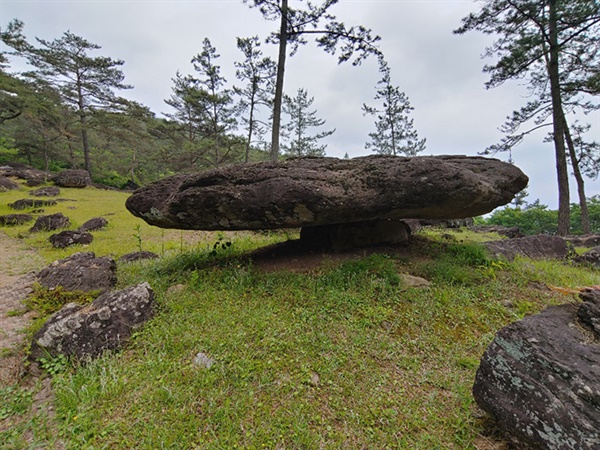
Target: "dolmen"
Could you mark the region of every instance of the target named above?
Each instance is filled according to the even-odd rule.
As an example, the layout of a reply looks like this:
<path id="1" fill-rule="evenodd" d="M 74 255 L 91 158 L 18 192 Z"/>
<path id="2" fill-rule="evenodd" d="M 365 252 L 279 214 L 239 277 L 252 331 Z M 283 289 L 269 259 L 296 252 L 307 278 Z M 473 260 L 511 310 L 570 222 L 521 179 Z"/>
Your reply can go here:
<path id="1" fill-rule="evenodd" d="M 400 157 L 376 155 L 351 159 L 323 158 L 294 158 L 281 161 L 229 166 L 200 173 L 175 175 L 150 184 L 137 190 L 127 199 L 126 207 L 134 215 L 157 227 L 193 230 L 262 230 L 288 228 L 301 228 L 301 239 L 318 242 L 322 246 L 343 247 L 366 241 L 370 244 L 406 239 L 411 230 L 400 219 L 460 219 L 484 214 L 511 201 L 528 183 L 528 177 L 515 166 L 496 159 L 460 156 Z"/>

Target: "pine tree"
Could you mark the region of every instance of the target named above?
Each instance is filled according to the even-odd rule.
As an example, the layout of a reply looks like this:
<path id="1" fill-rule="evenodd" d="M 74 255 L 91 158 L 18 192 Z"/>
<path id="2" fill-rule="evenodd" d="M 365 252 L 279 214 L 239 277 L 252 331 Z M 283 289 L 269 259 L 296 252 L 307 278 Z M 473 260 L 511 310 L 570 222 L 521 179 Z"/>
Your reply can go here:
<path id="1" fill-rule="evenodd" d="M 334 55 L 339 47 L 341 51 L 337 59 L 339 63 L 349 61 L 358 52 L 358 56 L 353 61 L 353 65 L 359 65 L 368 55 L 375 55 L 381 59 L 382 55 L 376 45 L 379 40 L 379 36 L 372 36 L 371 31 L 363 26 L 353 26 L 349 28 L 328 12 L 330 8 L 340 0 L 324 0 L 321 5 L 316 5 L 307 0 L 305 10 L 289 6 L 289 0 L 242 0 L 252 7 L 258 8 L 265 19 L 279 22 L 279 31 L 272 34 L 268 41 L 278 44 L 278 51 L 277 70 L 273 114 L 272 134 L 270 156 L 271 160 L 277 160 L 279 153 L 279 145 L 283 99 L 284 74 L 289 43 L 291 47 L 291 57 L 295 54 L 301 44 L 307 43 L 306 37 L 310 35 L 318 36 L 316 40 L 318 46 L 322 48 L 328 53 Z"/>
<path id="2" fill-rule="evenodd" d="M 311 111 L 310 108 L 314 101 L 314 97 L 309 98 L 306 89 L 299 88 L 295 97 L 284 96 L 284 100 L 283 111 L 290 116 L 290 121 L 283 126 L 283 135 L 286 143 L 283 145 L 284 155 L 289 156 L 301 157 L 308 156 L 313 156 L 320 157 L 325 156 L 326 145 L 319 145 L 318 141 L 333 134 L 335 130 L 320 132 L 310 135 L 309 129 L 320 127 L 325 124 L 325 120 L 317 118 L 316 114 L 316 110 Z"/>
<path id="3" fill-rule="evenodd" d="M 247 84 L 243 87 L 234 87 L 234 91 L 240 98 L 238 111 L 242 114 L 247 113 L 247 116 L 242 118 L 242 122 L 246 125 L 247 134 L 244 162 L 249 162 L 250 149 L 256 136 L 258 141 L 262 142 L 265 131 L 265 122 L 258 119 L 259 109 L 262 106 L 272 109 L 274 92 L 274 84 L 276 72 L 276 64 L 270 57 L 263 57 L 258 36 L 248 38 L 237 38 L 237 46 L 244 56 L 244 61 L 235 63 L 236 69 L 236 77 Z"/>
<path id="4" fill-rule="evenodd" d="M 366 143 L 365 148 L 370 149 L 380 154 L 396 156 L 400 153 L 410 156 L 414 156 L 425 149 L 425 139 L 419 140 L 417 131 L 414 129 L 413 122 L 408 116 L 413 109 L 405 93 L 400 91 L 398 87 L 391 85 L 390 69 L 384 63 L 381 68 L 384 77 L 377 83 L 377 92 L 374 98 L 381 105 L 377 107 L 373 107 L 363 104 L 363 115 L 376 116 L 376 132 L 368 134 L 372 141 Z"/>

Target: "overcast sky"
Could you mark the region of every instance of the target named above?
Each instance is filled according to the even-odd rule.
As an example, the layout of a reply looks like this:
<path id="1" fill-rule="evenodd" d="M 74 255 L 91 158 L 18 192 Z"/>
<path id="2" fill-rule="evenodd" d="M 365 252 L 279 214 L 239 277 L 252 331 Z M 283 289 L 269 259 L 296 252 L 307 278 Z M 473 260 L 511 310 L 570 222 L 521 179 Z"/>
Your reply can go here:
<path id="1" fill-rule="evenodd" d="M 414 109 L 412 116 L 419 135 L 428 139 L 424 155 L 453 154 L 476 155 L 501 137 L 498 129 L 507 115 L 527 101 L 525 88 L 516 81 L 489 91 L 483 87 L 487 77 L 481 70 L 485 62 L 480 56 L 491 39 L 475 32 L 460 36 L 451 34 L 459 25 L 461 18 L 478 9 L 478 3 L 470 0 L 342 0 L 330 11 L 348 25 L 362 24 L 382 38 L 380 46 L 391 67 L 392 82 L 407 94 Z M 208 37 L 220 55 L 221 72 L 231 84 L 236 83 L 233 63 L 242 57 L 236 46 L 236 37 L 258 36 L 265 39 L 276 27 L 277 23 L 265 21 L 256 9 L 251 9 L 240 0 L 0 0 L 0 28 L 16 17 L 25 22 L 25 34 L 31 41 L 35 37 L 51 40 L 59 37 L 67 30 L 103 47 L 97 54 L 123 60 L 126 81 L 135 88 L 123 94 L 150 107 L 158 116 L 170 109 L 163 101 L 171 95 L 172 79 L 178 70 L 185 74 L 193 72 L 190 60 L 201 51 L 203 38 Z M 305 88 L 314 99 L 313 107 L 326 122 L 325 130 L 335 128 L 336 132 L 325 140 L 328 156 L 343 157 L 346 152 L 352 157 L 369 154 L 364 148 L 370 132 L 374 131 L 373 119 L 362 115 L 362 103 L 374 105 L 375 86 L 380 77 L 375 59 L 356 67 L 349 64 L 337 65 L 337 59 L 310 44 L 302 47 L 294 57 L 288 59 L 284 91 L 293 96 L 299 88 Z M 530 178 L 528 202 L 538 198 L 553 209 L 557 208 L 556 172 L 552 144 L 543 143 L 543 134 L 530 137 L 513 152 L 513 160 Z M 600 140 L 600 112 L 581 119 L 594 124 L 593 139 Z M 587 196 L 600 193 L 600 181 L 587 180 Z M 263 44 L 263 52 L 275 58 L 276 46 Z M 571 201 L 576 202 L 573 179 Z M 498 158 L 508 160 L 508 154 L 498 154 Z"/>

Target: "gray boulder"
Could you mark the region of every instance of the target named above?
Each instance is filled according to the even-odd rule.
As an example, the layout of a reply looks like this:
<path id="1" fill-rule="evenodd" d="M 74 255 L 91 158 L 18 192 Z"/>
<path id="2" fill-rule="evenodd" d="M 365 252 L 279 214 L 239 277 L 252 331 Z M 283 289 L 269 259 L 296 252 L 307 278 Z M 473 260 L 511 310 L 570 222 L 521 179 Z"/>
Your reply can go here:
<path id="1" fill-rule="evenodd" d="M 118 261 L 121 262 L 132 262 L 149 259 L 156 259 L 160 257 L 157 254 L 149 251 L 138 251 L 136 252 L 128 253 L 121 256 Z"/>
<path id="2" fill-rule="evenodd" d="M 148 283 L 142 283 L 136 286 L 119 291 L 104 294 L 86 306 L 70 303 L 52 316 L 48 320 L 34 336 L 30 354 L 32 359 L 62 354 L 83 361 L 97 357 L 106 350 L 116 350 L 122 347 L 134 331 L 138 329 L 154 315 L 154 294 Z"/>
<path id="3" fill-rule="evenodd" d="M 596 328 L 596 339 L 590 337 L 590 327 L 582 320 L 578 320 L 579 310 L 585 309 L 584 315 L 587 319 L 590 313 L 597 326 L 600 320 L 600 307 L 594 311 L 588 306 L 595 305 L 587 301 L 581 306 L 573 304 L 551 307 L 539 314 L 525 318 L 500 330 L 482 358 L 473 389 L 476 402 L 495 419 L 508 435 L 526 443 L 532 448 L 559 450 L 598 450 L 600 446 L 600 339 Z"/>
<path id="4" fill-rule="evenodd" d="M 543 235 L 527 236 L 528 237 L 486 242 L 484 244 L 488 251 L 497 257 L 501 256 L 511 260 L 518 255 L 525 256 L 534 259 L 566 259 L 572 250 L 565 240 L 557 236 Z"/>
<path id="5" fill-rule="evenodd" d="M 24 224 L 33 220 L 33 216 L 28 214 L 10 214 L 8 215 L 4 215 L 0 216 L 0 226 L 14 226 Z"/>
<path id="6" fill-rule="evenodd" d="M 78 231 L 83 232 L 96 231 L 102 229 L 108 225 L 108 221 L 104 218 L 100 217 L 96 217 L 91 219 L 87 221 L 78 228 Z"/>
<path id="7" fill-rule="evenodd" d="M 504 236 L 510 239 L 526 237 L 525 236 L 518 227 L 506 227 L 499 225 L 473 225 L 468 227 L 470 230 L 481 233 L 496 233 L 502 236 Z"/>
<path id="8" fill-rule="evenodd" d="M 93 237 L 90 233 L 77 231 L 67 230 L 52 235 L 48 238 L 54 248 L 65 248 L 74 245 L 88 245 L 93 241 Z"/>
<path id="9" fill-rule="evenodd" d="M 50 231 L 69 227 L 71 224 L 69 218 L 65 216 L 61 212 L 49 215 L 41 216 L 37 218 L 35 223 L 29 231 L 31 232 Z"/>
<path id="10" fill-rule="evenodd" d="M 54 200 L 29 199 L 21 199 L 7 205 L 16 210 L 22 210 L 30 208 L 38 208 L 48 206 L 53 206 L 58 203 Z"/>
<path id="11" fill-rule="evenodd" d="M 97 291 L 103 292 L 115 286 L 117 282 L 116 270 L 117 270 L 115 261 L 109 257 L 96 257 L 93 252 L 82 252 L 70 256 L 64 259 L 55 261 L 49 266 L 45 268 L 37 274 L 37 279 L 41 286 L 48 288 L 53 288 L 60 286 L 66 290 L 71 291 L 82 291 L 86 292 Z"/>
<path id="12" fill-rule="evenodd" d="M 497 160 L 479 157 L 453 156 L 416 157 L 368 156 L 349 160 L 330 158 L 304 158 L 227 167 L 190 175 L 178 175 L 161 180 L 135 191 L 126 203 L 128 210 L 149 223 L 163 228 L 224 230 L 295 228 L 401 218 L 457 219 L 471 217 L 486 213 L 511 201 L 515 194 L 526 186 L 528 179 L 517 167 Z"/>
<path id="13" fill-rule="evenodd" d="M 91 184 L 91 179 L 89 174 L 86 170 L 72 169 L 70 170 L 65 170 L 57 174 L 53 178 L 54 183 L 58 186 L 72 188 L 84 188 Z"/>
<path id="14" fill-rule="evenodd" d="M 46 182 L 48 175 L 46 172 L 39 170 L 21 163 L 7 163 L 7 164 L 0 166 L 0 175 L 7 177 L 14 177 L 25 180 L 28 186 L 37 186 Z"/>
<path id="15" fill-rule="evenodd" d="M 19 185 L 6 177 L 2 176 L 0 176 L 0 192 L 8 191 L 11 190 L 15 190 L 19 188 Z"/>
<path id="16" fill-rule="evenodd" d="M 60 188 L 56 186 L 45 186 L 47 187 L 43 187 L 30 191 L 29 194 L 36 197 L 55 197 L 59 195 L 60 193 Z"/>

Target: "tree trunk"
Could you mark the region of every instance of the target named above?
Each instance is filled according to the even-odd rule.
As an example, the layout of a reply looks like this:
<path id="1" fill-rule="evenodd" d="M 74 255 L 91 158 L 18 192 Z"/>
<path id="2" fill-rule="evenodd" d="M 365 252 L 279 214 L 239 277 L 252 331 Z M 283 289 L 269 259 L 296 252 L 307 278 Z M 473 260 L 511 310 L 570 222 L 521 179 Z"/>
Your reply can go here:
<path id="1" fill-rule="evenodd" d="M 549 3 L 550 8 L 549 13 L 549 44 L 550 60 L 547 68 L 549 76 L 552 102 L 553 118 L 553 137 L 555 148 L 556 163 L 558 187 L 558 227 L 557 234 L 561 236 L 568 235 L 570 226 L 570 210 L 568 176 L 564 135 L 564 122 L 562 119 L 562 104 L 560 87 L 559 64 L 559 55 L 557 21 L 557 0 L 550 0 Z"/>
<path id="2" fill-rule="evenodd" d="M 84 168 L 91 176 L 92 172 L 88 138 L 87 129 L 85 109 L 83 94 L 81 83 L 78 74 L 77 88 L 78 100 L 79 116 L 81 128 L 82 143 L 83 147 L 84 159 Z"/>
<path id="3" fill-rule="evenodd" d="M 279 38 L 279 48 L 275 95 L 273 110 L 272 136 L 271 143 L 270 159 L 275 162 L 278 158 L 279 152 L 279 145 L 283 91 L 284 75 L 287 46 L 288 6 L 288 0 L 281 0 L 281 20 Z"/>
<path id="4" fill-rule="evenodd" d="M 248 134 L 247 139 L 245 153 L 245 163 L 249 163 L 249 156 L 252 138 L 254 125 L 254 111 L 255 103 L 254 96 L 253 94 L 250 105 L 249 122 Z"/>
<path id="5" fill-rule="evenodd" d="M 572 137 L 563 110 L 562 114 L 565 140 L 566 140 L 570 158 L 577 184 L 577 188 L 581 213 L 581 225 L 583 234 L 591 234 L 591 230 L 585 190 L 584 180 L 580 170 L 579 165 Z"/>

